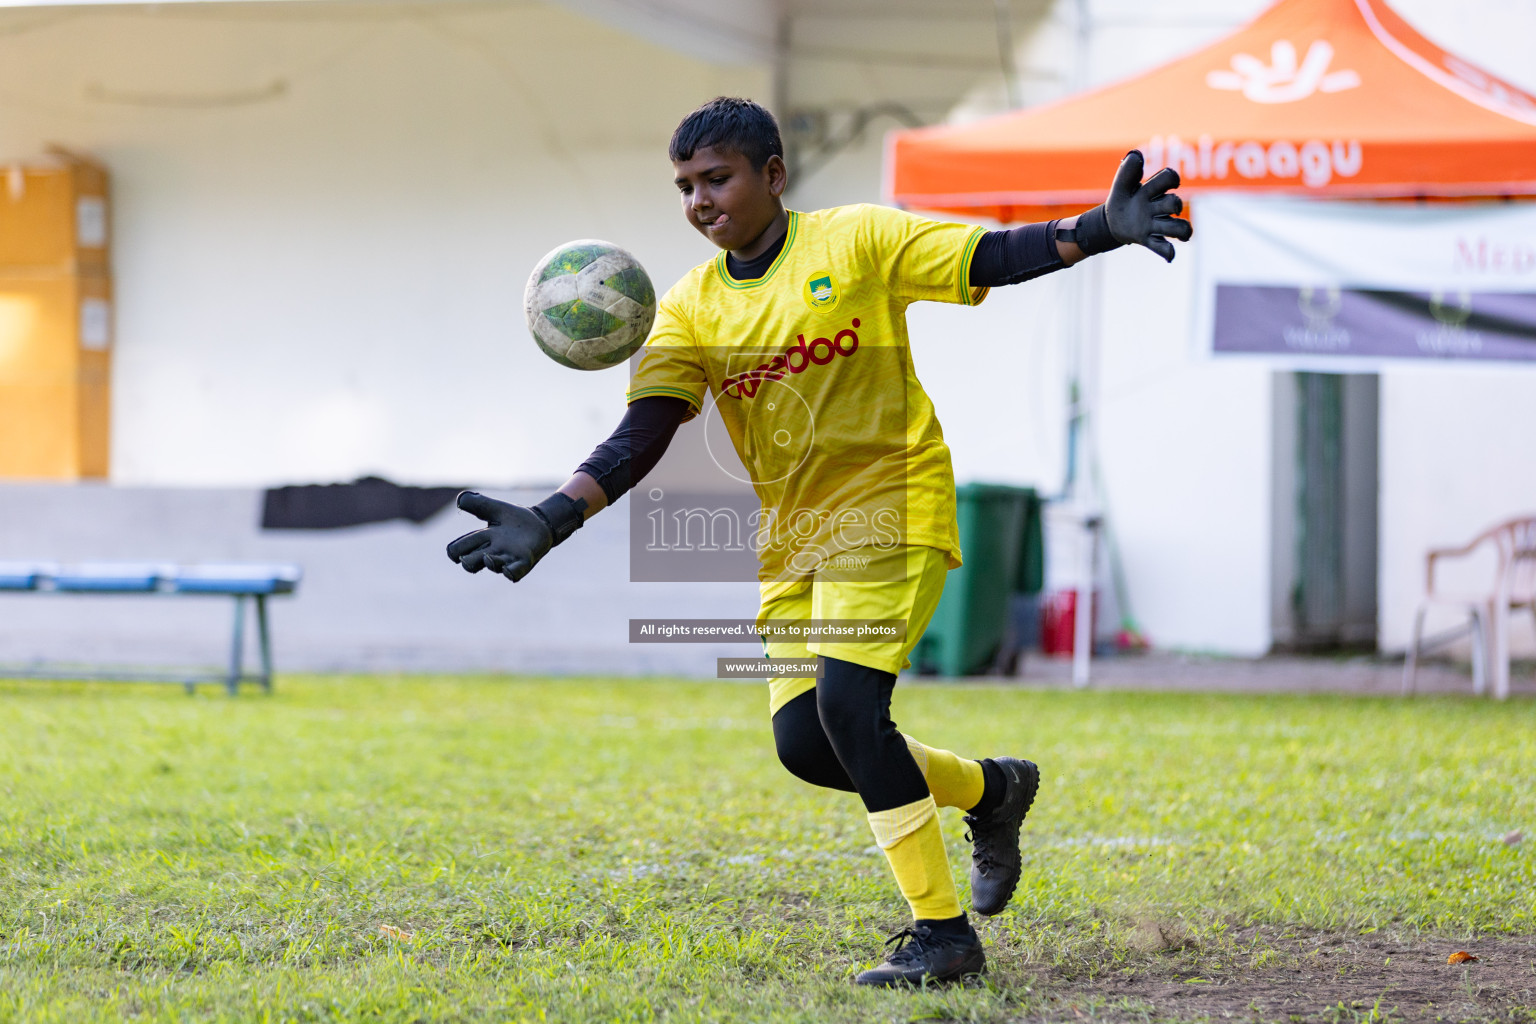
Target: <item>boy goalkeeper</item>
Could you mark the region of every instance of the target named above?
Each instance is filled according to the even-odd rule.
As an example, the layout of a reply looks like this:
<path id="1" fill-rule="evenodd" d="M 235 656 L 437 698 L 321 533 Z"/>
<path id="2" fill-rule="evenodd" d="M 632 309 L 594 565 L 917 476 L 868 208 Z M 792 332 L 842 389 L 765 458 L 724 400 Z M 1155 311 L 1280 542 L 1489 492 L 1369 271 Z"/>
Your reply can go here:
<path id="1" fill-rule="evenodd" d="M 861 985 L 943 982 L 983 971 L 984 948 L 960 905 L 937 819 L 940 805 L 964 809 L 972 843 L 971 908 L 984 916 L 1001 912 L 1021 878 L 1019 831 L 1039 785 L 1036 765 L 1014 757 L 968 760 L 901 734 L 889 715 L 895 679 L 937 607 L 947 569 L 960 566 L 952 466 L 934 410 L 910 365 L 904 309 L 915 300 L 980 303 L 990 287 L 1022 282 L 1124 244 L 1141 243 L 1171 261 L 1174 239 L 1190 238 L 1171 168 L 1141 184 L 1142 156 L 1133 150 L 1120 165 L 1106 202 L 1079 217 L 999 231 L 936 222 L 878 206 L 851 206 L 805 214 L 784 209 L 787 176 L 779 130 L 770 113 L 752 101 L 721 97 L 687 115 L 669 147 L 686 220 L 723 252 L 687 275 L 665 295 L 628 393 L 628 409 L 618 428 L 556 493 L 528 509 L 465 492 L 458 505 L 488 524 L 450 543 L 448 555 L 471 573 L 488 568 L 518 582 L 549 551 L 639 481 L 657 463 L 680 424 L 700 413 L 710 395 L 764 506 L 756 544 L 761 563 L 759 620 L 885 619 L 906 622 L 905 636 L 896 642 L 764 641 L 769 659 L 822 657 L 825 678 L 771 678 L 770 711 L 777 754 L 789 772 L 815 785 L 857 793 L 914 918 L 885 962 L 856 976 Z"/>

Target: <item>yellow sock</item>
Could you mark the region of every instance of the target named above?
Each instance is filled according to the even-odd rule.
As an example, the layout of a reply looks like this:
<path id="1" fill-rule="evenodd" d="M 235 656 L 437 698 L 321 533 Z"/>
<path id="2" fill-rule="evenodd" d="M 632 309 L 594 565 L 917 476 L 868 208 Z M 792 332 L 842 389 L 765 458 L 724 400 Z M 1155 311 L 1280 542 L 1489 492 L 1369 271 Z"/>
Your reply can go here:
<path id="1" fill-rule="evenodd" d="M 925 778 L 938 806 L 968 810 L 981 801 L 985 786 L 984 769 L 979 762 L 961 757 L 949 751 L 928 747 L 910 736 L 903 734 L 913 758 Z"/>
<path id="2" fill-rule="evenodd" d="M 962 914 L 938 819 L 937 806 L 931 795 L 923 800 L 889 810 L 869 813 L 868 817 L 877 842 L 887 857 L 902 893 L 917 919 L 950 919 Z"/>

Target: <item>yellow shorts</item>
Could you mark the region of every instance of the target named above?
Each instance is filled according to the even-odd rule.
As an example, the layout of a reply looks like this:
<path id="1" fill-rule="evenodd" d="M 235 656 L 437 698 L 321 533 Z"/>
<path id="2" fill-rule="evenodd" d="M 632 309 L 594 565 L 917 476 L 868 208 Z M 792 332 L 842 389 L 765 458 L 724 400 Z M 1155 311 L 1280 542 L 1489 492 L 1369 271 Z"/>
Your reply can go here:
<path id="1" fill-rule="evenodd" d="M 877 557 L 895 560 L 892 572 L 879 574 L 890 582 L 858 582 L 818 579 L 760 584 L 761 603 L 757 623 L 778 619 L 901 619 L 908 623 L 903 641 L 822 642 L 764 641 L 765 655 L 771 659 L 807 659 L 813 655 L 831 657 L 895 674 L 910 666 L 909 656 L 929 623 L 942 594 L 948 568 L 947 553 L 927 546 L 896 547 Z M 807 676 L 770 678 L 770 716 L 798 695 L 815 688 L 816 680 Z"/>

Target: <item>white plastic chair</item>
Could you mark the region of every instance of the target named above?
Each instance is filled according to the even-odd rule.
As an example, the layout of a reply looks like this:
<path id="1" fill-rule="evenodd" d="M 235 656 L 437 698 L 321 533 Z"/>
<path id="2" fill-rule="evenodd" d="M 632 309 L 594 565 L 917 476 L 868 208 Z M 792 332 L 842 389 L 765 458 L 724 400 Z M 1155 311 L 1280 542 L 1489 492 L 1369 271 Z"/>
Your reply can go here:
<path id="1" fill-rule="evenodd" d="M 1426 614 L 1431 607 L 1449 607 L 1458 609 L 1468 616 L 1472 643 L 1474 693 L 1481 695 L 1487 691 L 1490 667 L 1493 679 L 1493 696 L 1501 700 L 1508 697 L 1510 681 L 1509 660 L 1509 613 L 1524 609 L 1536 614 L 1536 515 L 1512 519 L 1486 530 L 1463 547 L 1430 550 L 1426 559 L 1426 592 L 1417 609 L 1405 666 L 1403 694 L 1414 692 L 1416 666 L 1423 642 L 1422 634 Z M 1486 544 L 1492 545 L 1498 558 L 1490 592 L 1480 595 L 1448 595 L 1436 591 L 1435 572 L 1437 560 L 1467 557 Z M 1434 639 L 1440 643 L 1463 634 L 1460 629 Z"/>

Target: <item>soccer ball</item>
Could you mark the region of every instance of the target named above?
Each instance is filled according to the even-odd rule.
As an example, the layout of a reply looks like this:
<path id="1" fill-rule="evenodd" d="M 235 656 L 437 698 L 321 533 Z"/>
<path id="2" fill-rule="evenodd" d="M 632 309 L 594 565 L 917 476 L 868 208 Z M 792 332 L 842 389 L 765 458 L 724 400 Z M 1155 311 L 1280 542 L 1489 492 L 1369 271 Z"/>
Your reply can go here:
<path id="1" fill-rule="evenodd" d="M 563 244 L 542 258 L 533 271 L 525 291 L 525 311 L 530 332 L 541 349 L 560 364 L 577 369 L 597 370 L 623 362 L 647 340 L 656 312 L 655 290 L 645 270 L 630 252 L 605 241 L 586 239 Z"/>

